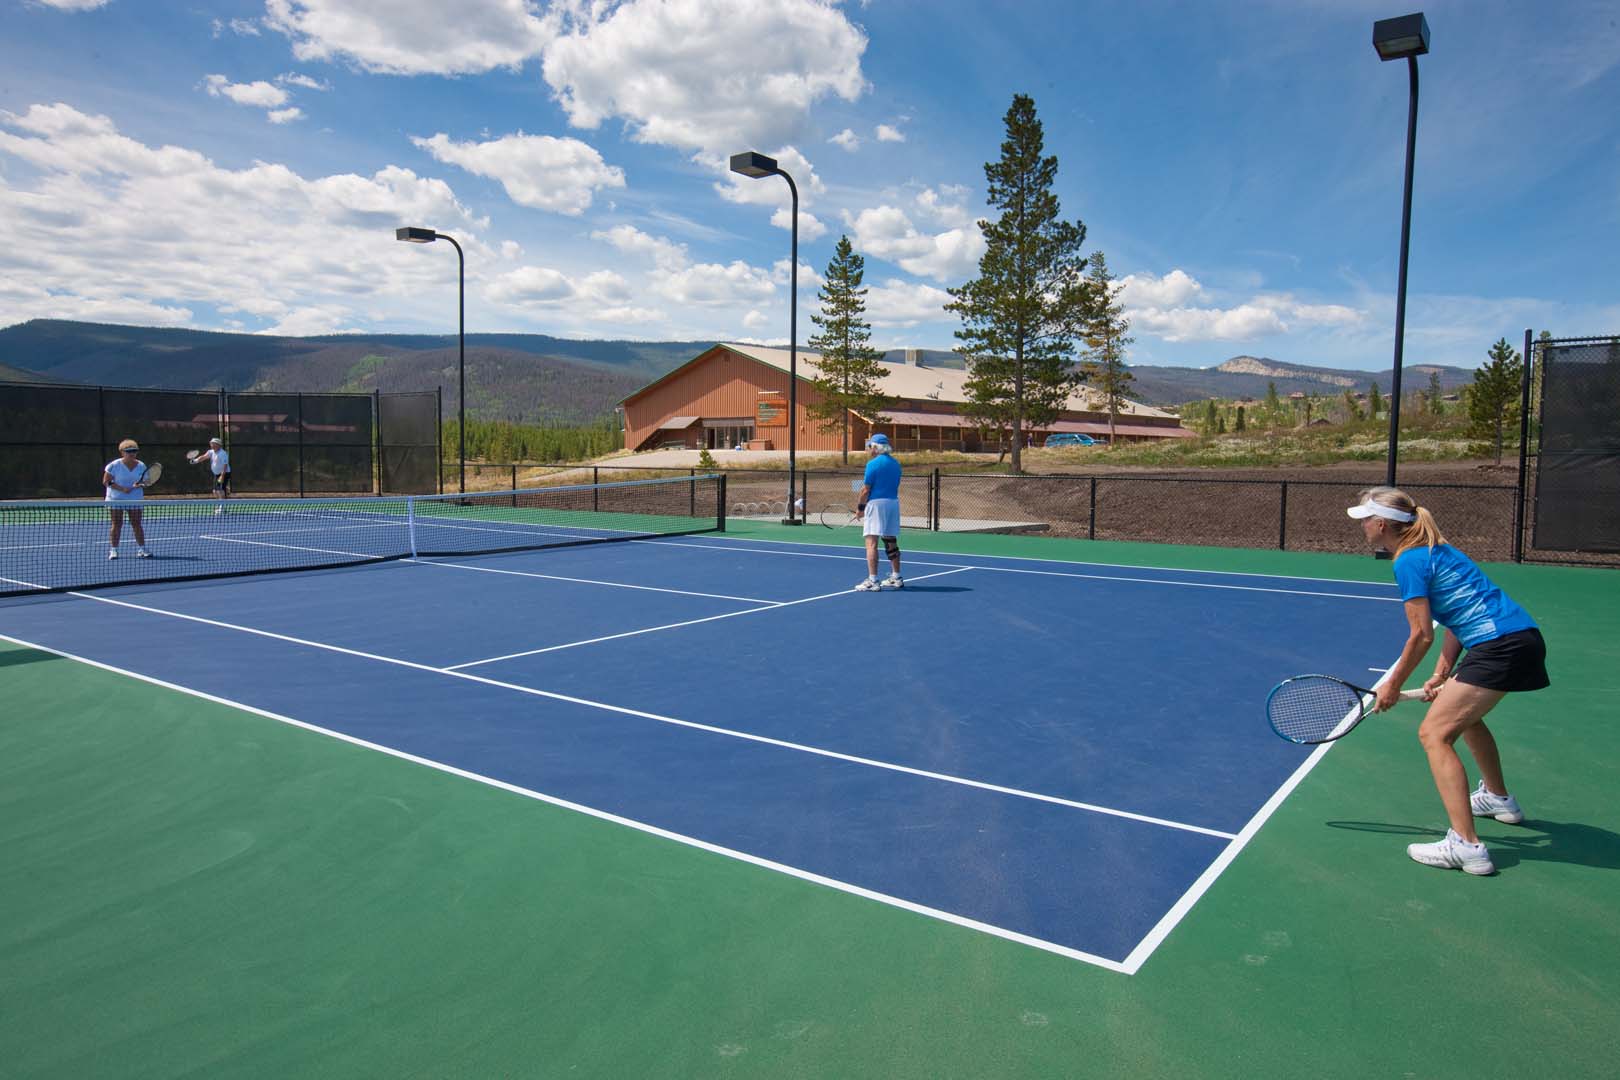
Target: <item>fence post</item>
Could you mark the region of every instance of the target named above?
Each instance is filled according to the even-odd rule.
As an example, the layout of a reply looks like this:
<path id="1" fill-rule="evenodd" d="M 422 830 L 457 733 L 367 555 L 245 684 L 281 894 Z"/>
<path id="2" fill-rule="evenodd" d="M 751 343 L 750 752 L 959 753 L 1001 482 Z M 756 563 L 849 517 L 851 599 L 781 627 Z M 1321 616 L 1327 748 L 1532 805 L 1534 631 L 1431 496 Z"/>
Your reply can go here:
<path id="1" fill-rule="evenodd" d="M 297 409 L 296 426 L 297 430 L 298 470 L 298 476 L 299 498 L 306 497 L 304 448 L 303 441 L 303 425 L 302 402 L 303 395 L 300 391 L 296 396 Z"/>
<path id="2" fill-rule="evenodd" d="M 592 482 L 593 512 L 599 510 L 599 492 L 598 487 L 600 470 L 598 466 L 593 465 L 592 470 Z"/>
<path id="3" fill-rule="evenodd" d="M 937 467 L 933 470 L 931 487 L 930 526 L 931 531 L 940 531 L 943 472 Z"/>
<path id="4" fill-rule="evenodd" d="M 719 475 L 717 499 L 717 531 L 725 531 L 726 519 L 726 493 L 727 475 L 722 471 Z"/>
<path id="5" fill-rule="evenodd" d="M 437 401 L 436 444 L 433 452 L 435 472 L 435 480 L 438 494 L 443 494 L 443 388 L 441 384 L 436 389 Z"/>
<path id="6" fill-rule="evenodd" d="M 1095 540 L 1096 504 L 1096 492 L 1097 478 L 1093 475 L 1089 480 L 1088 540 Z"/>
<path id="7" fill-rule="evenodd" d="M 1278 543 L 1279 550 L 1286 550 L 1286 526 L 1288 491 L 1288 481 L 1284 480 L 1280 482 L 1279 538 Z"/>
<path id="8" fill-rule="evenodd" d="M 1524 344 L 1521 395 L 1520 449 L 1514 512 L 1512 552 L 1513 562 L 1523 562 L 1523 539 L 1525 516 L 1530 397 L 1533 377 L 1532 330 L 1527 327 L 1524 332 Z"/>
<path id="9" fill-rule="evenodd" d="M 382 474 L 382 456 L 383 436 L 379 389 L 374 389 L 373 396 L 373 410 L 374 430 L 371 448 L 373 455 L 373 476 L 376 495 L 380 497 L 383 489 Z"/>

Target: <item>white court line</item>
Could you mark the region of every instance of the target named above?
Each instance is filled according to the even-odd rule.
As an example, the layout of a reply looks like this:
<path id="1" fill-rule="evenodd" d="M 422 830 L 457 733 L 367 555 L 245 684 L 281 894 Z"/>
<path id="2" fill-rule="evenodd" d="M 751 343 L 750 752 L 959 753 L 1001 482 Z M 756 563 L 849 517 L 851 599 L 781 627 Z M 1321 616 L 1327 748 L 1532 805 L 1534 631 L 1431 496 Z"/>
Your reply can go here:
<path id="1" fill-rule="evenodd" d="M 1117 972 L 1129 973 L 1123 963 L 1107 958 L 867 888 L 564 799 L 256 707 L 6 635 L 0 633 L 0 639 L 179 693 L 225 706 L 521 796 L 835 890 Z"/>
<path id="2" fill-rule="evenodd" d="M 704 598 L 710 598 L 776 606 L 784 602 L 765 599 L 694 591 L 540 573 L 529 571 L 519 571 L 423 558 L 406 560 L 420 565 L 435 566 L 472 571 L 636 590 Z M 468 665 L 454 665 L 459 667 Z"/>
<path id="3" fill-rule="evenodd" d="M 859 765 L 1135 821 L 1230 840 L 1231 833 L 1195 825 L 980 781 L 721 727 L 511 683 L 472 674 L 221 621 L 88 593 L 69 591 L 68 596 L 201 624 L 401 667 L 462 679 L 511 691 L 803 753 Z"/>
<path id="4" fill-rule="evenodd" d="M 1134 974 L 1173 930 L 1281 805 L 1336 743 L 1330 742 L 1319 745 L 1249 820 L 1237 835 L 1128 955 L 1122 966 L 1124 973 Z M 1379 679 L 1373 684 L 1375 688 L 1383 682 L 1394 668 L 1394 664 L 1383 670 Z M 1350 709 L 1346 720 L 1357 710 Z"/>
<path id="5" fill-rule="evenodd" d="M 352 552 L 337 550 L 241 539 L 241 537 L 217 535 L 206 535 L 198 538 L 216 542 L 223 542 L 320 554 L 341 556 L 376 561 L 385 561 L 396 556 Z M 152 583 L 161 583 L 160 579 Z"/>
<path id="6" fill-rule="evenodd" d="M 1011 556 L 982 554 L 938 552 L 914 548 L 915 555 L 949 556 L 957 553 L 961 558 L 1012 561 L 1186 574 L 1201 574 L 1235 577 L 1251 577 L 1368 586 L 1376 588 L 1396 588 L 1394 582 L 1376 582 L 1289 574 L 1180 568 L 1135 564 L 1116 564 L 1084 560 L 1042 559 L 1030 556 Z M 708 543 L 671 540 L 637 540 L 632 542 L 725 551 L 730 545 L 743 544 L 775 545 L 783 548 L 806 543 L 802 541 L 785 541 L 750 537 L 728 536 L 711 536 Z M 762 554 L 796 555 L 827 558 L 862 558 L 861 554 L 836 556 L 796 551 L 767 551 L 759 549 L 734 548 Z M 981 563 L 973 563 L 975 568 L 994 569 Z M 926 565 L 961 565 L 948 563 L 929 563 Z M 921 530 L 912 530 L 912 536 Z"/>
<path id="7" fill-rule="evenodd" d="M 446 666 L 443 670 L 452 672 L 471 667 L 636 636 L 773 610 L 851 594 L 854 590 L 846 589 L 791 601 L 775 602 L 765 601 L 769 606 L 715 615 L 561 644 Z M 909 581 L 918 581 L 964 571 L 972 568 L 965 567 L 907 579 Z"/>

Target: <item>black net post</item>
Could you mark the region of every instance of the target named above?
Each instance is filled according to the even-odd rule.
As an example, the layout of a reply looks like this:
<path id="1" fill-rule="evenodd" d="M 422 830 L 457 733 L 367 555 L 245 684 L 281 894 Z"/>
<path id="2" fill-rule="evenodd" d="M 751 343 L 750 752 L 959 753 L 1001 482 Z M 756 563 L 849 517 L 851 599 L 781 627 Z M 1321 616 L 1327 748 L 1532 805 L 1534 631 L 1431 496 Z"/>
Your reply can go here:
<path id="1" fill-rule="evenodd" d="M 1531 387 L 1536 360 L 1532 347 L 1532 328 L 1525 328 L 1524 335 L 1523 364 L 1521 396 L 1520 448 L 1517 477 L 1518 494 L 1514 508 L 1513 562 L 1523 562 L 1524 505 L 1527 495 L 1526 485 L 1529 438 L 1529 420 Z"/>
<path id="2" fill-rule="evenodd" d="M 1287 514 L 1288 492 L 1288 480 L 1280 481 L 1279 529 L 1278 538 L 1278 550 L 1286 550 L 1287 542 Z"/>

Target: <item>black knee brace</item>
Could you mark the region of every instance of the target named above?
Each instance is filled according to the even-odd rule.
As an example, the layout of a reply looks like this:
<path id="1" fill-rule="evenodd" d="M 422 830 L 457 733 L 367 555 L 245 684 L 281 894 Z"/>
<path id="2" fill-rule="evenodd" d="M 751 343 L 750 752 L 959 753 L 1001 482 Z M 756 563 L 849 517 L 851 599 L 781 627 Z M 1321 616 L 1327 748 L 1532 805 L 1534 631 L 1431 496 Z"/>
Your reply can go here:
<path id="1" fill-rule="evenodd" d="M 886 556 L 891 559 L 895 559 L 899 558 L 901 553 L 897 537 L 884 536 L 883 540 Z"/>

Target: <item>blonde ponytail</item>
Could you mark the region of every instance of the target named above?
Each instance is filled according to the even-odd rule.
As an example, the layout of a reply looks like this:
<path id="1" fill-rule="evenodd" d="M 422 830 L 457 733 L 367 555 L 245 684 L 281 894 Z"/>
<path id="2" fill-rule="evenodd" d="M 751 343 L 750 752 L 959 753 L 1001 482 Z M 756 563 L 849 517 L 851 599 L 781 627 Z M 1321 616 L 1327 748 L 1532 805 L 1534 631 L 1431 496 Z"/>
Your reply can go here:
<path id="1" fill-rule="evenodd" d="M 1360 495 L 1363 501 L 1369 500 L 1414 516 L 1414 520 L 1404 525 L 1401 529 L 1395 550 L 1392 554 L 1397 556 L 1406 550 L 1419 546 L 1433 547 L 1447 542 L 1430 511 L 1417 505 L 1407 493 L 1396 488 L 1385 486 L 1378 486 L 1364 490 Z"/>

